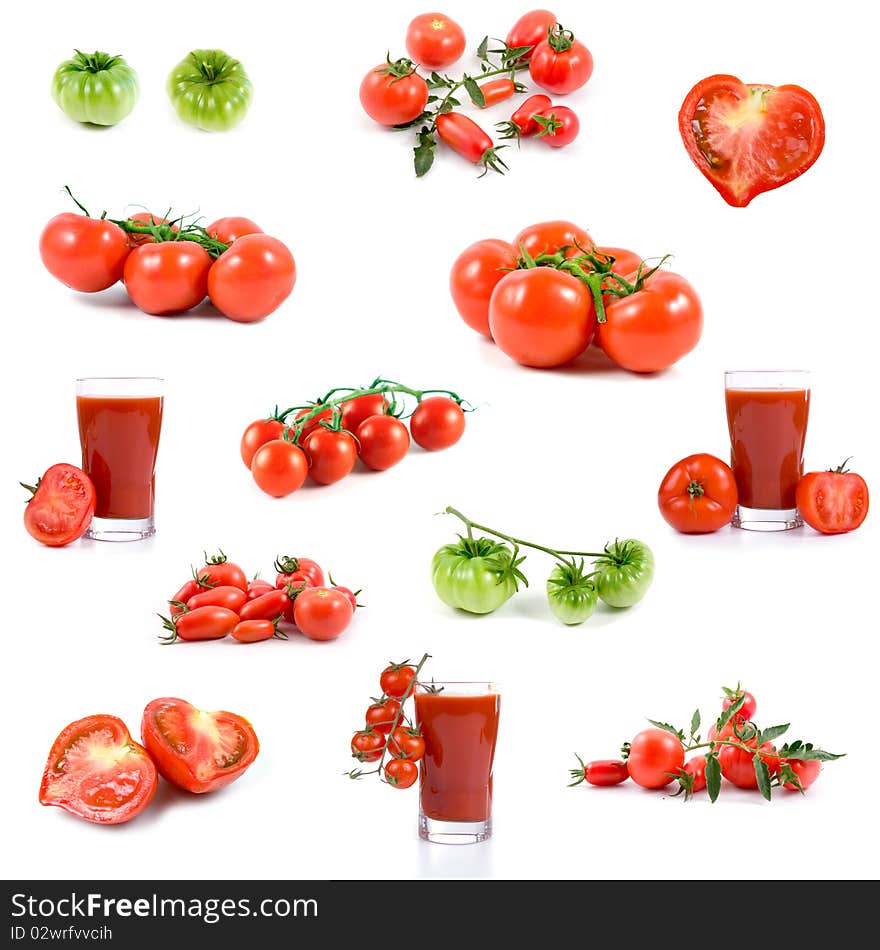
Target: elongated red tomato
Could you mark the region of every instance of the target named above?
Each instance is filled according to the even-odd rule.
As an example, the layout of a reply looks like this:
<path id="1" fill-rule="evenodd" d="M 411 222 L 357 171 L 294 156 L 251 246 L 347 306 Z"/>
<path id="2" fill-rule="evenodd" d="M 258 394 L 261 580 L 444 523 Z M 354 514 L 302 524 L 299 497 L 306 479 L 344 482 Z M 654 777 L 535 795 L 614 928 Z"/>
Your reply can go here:
<path id="1" fill-rule="evenodd" d="M 204 606 L 218 606 L 227 608 L 237 613 L 247 600 L 247 593 L 238 587 L 227 585 L 221 585 L 195 594 L 186 601 L 186 607 L 191 611 Z"/>
<path id="2" fill-rule="evenodd" d="M 489 302 L 492 292 L 501 279 L 517 267 L 515 247 L 505 240 L 487 239 L 476 242 L 464 250 L 454 262 L 450 276 L 450 291 L 455 305 L 464 322 L 473 329 L 491 339 L 489 325 Z"/>
<path id="3" fill-rule="evenodd" d="M 460 113 L 450 112 L 438 116 L 436 122 L 437 131 L 442 141 L 460 155 L 475 164 L 482 164 L 485 170 L 493 169 L 501 174 L 506 167 L 498 156 L 492 140 L 486 132 L 470 118 Z"/>
<path id="4" fill-rule="evenodd" d="M 488 108 L 512 97 L 516 90 L 516 85 L 514 81 L 508 78 L 503 77 L 482 83 L 479 87 L 483 98 L 482 104 L 472 99 L 479 108 Z"/>
<path id="5" fill-rule="evenodd" d="M 296 267 L 293 255 L 282 241 L 261 233 L 245 235 L 236 239 L 228 249 L 211 266 L 208 274 L 207 291 L 212 303 L 225 316 L 235 321 L 247 323 L 258 321 L 273 313 L 290 295 L 296 283 Z"/>
<path id="6" fill-rule="evenodd" d="M 239 615 L 233 610 L 220 606 L 201 606 L 191 611 L 177 614 L 174 620 L 174 633 L 178 639 L 186 641 L 196 641 L 222 639 L 228 635 L 239 621 Z M 172 637 L 168 642 L 174 642 Z"/>
<path id="7" fill-rule="evenodd" d="M 110 221 L 96 219 L 73 213 L 62 213 L 52 218 L 42 231 L 39 243 L 41 259 L 49 272 L 68 287 L 81 292 L 98 292 L 110 287 L 122 278 L 125 264 L 131 250 L 127 236 L 123 230 Z"/>
<path id="8" fill-rule="evenodd" d="M 52 547 L 64 546 L 81 537 L 90 525 L 96 507 L 96 496 L 93 482 L 80 468 L 63 463 L 58 463 L 47 470 L 34 486 L 24 485 L 32 494 L 24 510 L 24 524 L 31 537 L 43 544 Z"/>
<path id="9" fill-rule="evenodd" d="M 143 311 L 155 315 L 168 315 L 184 312 L 194 307 L 204 299 L 208 291 L 208 275 L 213 261 L 203 247 L 192 241 L 181 240 L 158 243 L 147 243 L 133 249 L 125 262 L 124 275 L 126 289 L 133 302 Z"/>
<path id="10" fill-rule="evenodd" d="M 507 46 L 513 48 L 530 47 L 530 49 L 519 58 L 525 61 L 530 59 L 536 46 L 546 38 L 551 27 L 557 23 L 557 16 L 552 12 L 545 9 L 536 9 L 526 13 L 518 19 L 509 32 L 506 38 Z"/>
<path id="11" fill-rule="evenodd" d="M 191 579 L 181 586 L 175 594 L 169 600 L 171 618 L 185 611 L 187 602 L 195 595 L 204 590 L 195 579 Z"/>
<path id="12" fill-rule="evenodd" d="M 246 643 L 260 642 L 274 637 L 284 639 L 285 635 L 279 633 L 275 622 L 271 620 L 259 620 L 245 620 L 236 625 L 231 632 L 232 637 L 239 642 Z"/>
<path id="13" fill-rule="evenodd" d="M 284 615 L 290 605 L 290 598 L 285 589 L 275 589 L 246 602 L 239 610 L 239 617 L 241 621 L 250 620 L 274 620 Z"/>
<path id="14" fill-rule="evenodd" d="M 537 94 L 529 97 L 521 103 L 512 115 L 509 121 L 509 125 L 515 128 L 521 136 L 532 136 L 538 131 L 538 124 L 535 118 L 538 114 L 551 107 L 552 103 L 550 97 L 543 94 Z"/>
<path id="15" fill-rule="evenodd" d="M 710 454 L 700 453 L 685 458 L 675 464 L 665 475 L 658 492 L 658 503 L 662 516 L 678 532 L 699 534 L 713 532 L 730 523 L 738 503 L 738 494 L 734 474 L 728 465 Z"/>
<path id="16" fill-rule="evenodd" d="M 583 770 L 583 776 L 585 781 L 592 785 L 606 787 L 620 784 L 629 778 L 629 772 L 626 762 L 619 760 L 596 760 L 586 763 Z"/>

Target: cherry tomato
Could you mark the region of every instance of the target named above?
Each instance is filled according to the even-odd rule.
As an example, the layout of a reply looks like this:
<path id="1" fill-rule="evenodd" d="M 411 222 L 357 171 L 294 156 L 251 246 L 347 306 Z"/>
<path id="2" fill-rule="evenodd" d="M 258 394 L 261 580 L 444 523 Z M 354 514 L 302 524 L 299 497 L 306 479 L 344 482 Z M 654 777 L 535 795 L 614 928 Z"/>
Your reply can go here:
<path id="1" fill-rule="evenodd" d="M 32 493 L 24 511 L 24 524 L 31 537 L 43 544 L 52 547 L 64 546 L 80 538 L 88 529 L 95 511 L 96 499 L 94 486 L 90 478 L 79 468 L 62 462 L 50 467 L 36 482 L 36 486 L 24 486 Z"/>
<path id="2" fill-rule="evenodd" d="M 629 778 L 629 771 L 626 762 L 619 760 L 595 760 L 587 763 L 583 768 L 583 780 L 595 786 L 611 786 L 620 784 Z"/>
<path id="3" fill-rule="evenodd" d="M 492 293 L 489 310 L 489 324 L 494 341 L 504 353 L 522 365 L 537 367 L 556 367 L 571 361 L 586 349 L 592 338 L 597 324 L 592 295 L 584 283 L 570 274 L 550 267 L 539 267 L 514 271 L 502 279 Z"/>
<path id="4" fill-rule="evenodd" d="M 408 759 L 400 758 L 392 758 L 384 767 L 384 772 L 387 782 L 393 787 L 400 789 L 404 789 L 413 785 L 418 777 L 418 767 L 415 762 Z"/>
<path id="5" fill-rule="evenodd" d="M 213 263 L 208 274 L 207 292 L 214 306 L 225 316 L 235 321 L 248 323 L 260 320 L 272 313 L 290 296 L 296 281 L 296 268 L 293 256 L 288 248 L 276 238 L 260 233 L 241 236 Z"/>
<path id="6" fill-rule="evenodd" d="M 749 721 L 753 721 L 757 707 L 756 699 L 751 693 L 740 689 L 731 696 L 727 696 L 723 701 L 722 708 L 725 712 L 732 705 L 742 696 L 744 696 L 743 704 L 737 713 L 736 712 L 732 718 L 738 722 Z"/>
<path id="7" fill-rule="evenodd" d="M 156 315 L 168 315 L 183 312 L 196 306 L 204 299 L 208 291 L 208 275 L 212 267 L 212 259 L 202 247 L 193 241 L 180 240 L 157 243 L 147 243 L 133 249 L 125 262 L 124 277 L 127 292 L 135 305 L 145 312 Z"/>
<path id="8" fill-rule="evenodd" d="M 363 109 L 374 121 L 386 126 L 402 125 L 413 121 L 424 111 L 429 94 L 426 80 L 416 72 L 414 64 L 405 58 L 394 62 L 382 63 L 367 73 L 360 86 L 359 96 Z"/>
<path id="9" fill-rule="evenodd" d="M 633 781 L 645 788 L 656 789 L 664 787 L 674 780 L 675 774 L 684 764 L 684 752 L 682 744 L 677 737 L 666 731 L 658 728 L 652 728 L 641 731 L 631 742 L 627 762 L 628 771 Z"/>
<path id="10" fill-rule="evenodd" d="M 523 61 L 527 61 L 532 57 L 535 47 L 547 37 L 550 29 L 557 23 L 557 16 L 547 9 L 536 9 L 528 12 L 519 18 L 509 32 L 505 42 L 508 47 L 513 48 L 530 47 L 530 49 L 519 58 Z"/>
<path id="11" fill-rule="evenodd" d="M 90 293 L 107 289 L 122 278 L 125 264 L 131 250 L 126 233 L 112 222 L 64 212 L 52 218 L 42 231 L 39 243 L 40 256 L 47 270 L 57 279 L 74 290 Z"/>
<path id="12" fill-rule="evenodd" d="M 504 127 L 513 130 L 521 136 L 530 136 L 535 134 L 539 128 L 535 117 L 550 108 L 552 104 L 551 98 L 543 94 L 536 94 L 529 97 L 521 103 L 511 116 L 509 124 L 503 123 Z"/>
<path id="13" fill-rule="evenodd" d="M 347 597 L 341 592 L 332 588 L 312 587 L 305 590 L 297 596 L 294 602 L 294 622 L 301 632 L 310 639 L 323 641 L 337 638 L 350 624 L 353 614 L 353 609 Z"/>
<path id="14" fill-rule="evenodd" d="M 247 591 L 248 583 L 245 573 L 239 565 L 229 561 L 222 551 L 217 555 L 213 555 L 198 572 L 197 577 L 202 587 L 226 585 L 236 587 L 243 591 Z"/>
<path id="15" fill-rule="evenodd" d="M 475 164 L 481 164 L 487 169 L 501 171 L 505 166 L 497 156 L 493 141 L 483 129 L 468 117 L 460 113 L 451 112 L 439 115 L 436 120 L 437 131 L 442 141 L 460 155 Z"/>
<path id="16" fill-rule="evenodd" d="M 385 695 L 400 698 L 406 693 L 415 675 L 415 668 L 406 663 L 400 664 L 391 663 L 383 671 L 380 676 L 380 687 Z"/>
<path id="17" fill-rule="evenodd" d="M 262 230 L 255 222 L 248 218 L 239 216 L 230 216 L 218 219 L 206 227 L 207 233 L 215 239 L 225 244 L 230 244 L 244 236 L 252 234 L 263 234 Z"/>
<path id="18" fill-rule="evenodd" d="M 483 97 L 483 104 L 473 102 L 480 108 L 488 108 L 508 99 L 512 97 L 517 90 L 514 80 L 507 78 L 499 78 L 482 83 L 479 87 Z"/>
<path id="19" fill-rule="evenodd" d="M 739 788 L 757 789 L 757 779 L 754 768 L 755 753 L 745 751 L 735 746 L 725 745 L 720 748 L 719 759 L 723 777 Z M 771 777 L 778 771 L 780 758 L 774 754 L 775 750 L 771 743 L 767 742 L 761 745 L 760 756 L 767 766 Z M 742 743 L 754 750 L 756 747 L 756 740 L 753 738 Z"/>
<path id="20" fill-rule="evenodd" d="M 324 485 L 335 483 L 349 474 L 353 469 L 358 457 L 358 446 L 352 434 L 346 430 L 335 431 L 319 426 L 303 440 L 303 448 L 309 460 L 309 475 L 316 483 Z"/>
<path id="21" fill-rule="evenodd" d="M 259 488 L 273 497 L 283 497 L 299 489 L 303 484 L 308 474 L 308 462 L 302 450 L 292 442 L 284 440 L 274 440 L 266 443 L 257 450 L 252 460 L 251 469 L 254 480 Z"/>
<path id="22" fill-rule="evenodd" d="M 367 708 L 365 719 L 367 726 L 386 735 L 390 733 L 395 719 L 401 708 L 400 702 L 392 698 L 387 698 L 381 702 L 374 703 Z"/>
<path id="23" fill-rule="evenodd" d="M 869 496 L 867 484 L 861 476 L 847 471 L 845 462 L 837 468 L 822 472 L 809 472 L 800 479 L 796 491 L 796 506 L 804 521 L 815 530 L 828 535 L 845 533 L 857 529 L 867 517 L 869 506 Z"/>
<path id="24" fill-rule="evenodd" d="M 250 469 L 254 455 L 259 448 L 267 442 L 282 438 L 286 427 L 279 421 L 275 419 L 259 419 L 248 425 L 243 434 L 240 444 L 240 452 L 242 460 L 246 466 Z"/>
<path id="25" fill-rule="evenodd" d="M 414 762 L 420 761 L 425 756 L 425 741 L 420 731 L 400 724 L 392 733 L 390 749 L 393 755 Z"/>
<path id="26" fill-rule="evenodd" d="M 178 231 L 180 227 L 163 217 L 156 217 L 150 212 L 143 211 L 130 215 L 128 220 L 136 222 L 141 225 L 153 227 L 159 225 L 169 224 L 172 231 Z M 155 243 L 156 238 L 152 235 L 126 232 L 130 246 L 135 247 L 145 243 Z"/>
<path id="27" fill-rule="evenodd" d="M 545 144 L 554 148 L 560 148 L 571 144 L 579 134 L 580 125 L 577 115 L 572 109 L 564 106 L 553 106 L 536 115 L 535 122 L 538 127 L 537 138 Z"/>
<path id="28" fill-rule="evenodd" d="M 797 785 L 792 782 L 788 782 L 784 783 L 784 788 L 790 790 L 806 790 L 816 781 L 822 769 L 821 761 L 815 760 L 783 759 L 782 761 L 789 765 L 800 781 L 801 789 L 798 789 Z"/>
<path id="29" fill-rule="evenodd" d="M 409 24 L 406 35 L 406 49 L 412 60 L 427 69 L 434 70 L 445 69 L 460 59 L 465 49 L 466 41 L 463 29 L 449 17 L 440 13 L 425 13 L 414 18 Z"/>
<path id="30" fill-rule="evenodd" d="M 358 426 L 356 435 L 360 448 L 360 457 L 367 466 L 375 470 L 385 470 L 399 463 L 407 453 L 410 443 L 410 435 L 405 425 L 397 418 L 387 415 L 375 415 L 368 418 Z"/>
<path id="31" fill-rule="evenodd" d="M 352 755 L 361 762 L 372 762 L 377 761 L 382 757 L 382 753 L 385 743 L 385 736 L 371 729 L 356 732 L 351 740 Z"/>
<path id="32" fill-rule="evenodd" d="M 239 614 L 227 608 L 219 606 L 203 606 L 188 612 L 178 614 L 174 620 L 174 625 L 176 637 L 185 641 L 195 641 L 220 639 L 226 637 L 239 622 Z"/>
<path id="33" fill-rule="evenodd" d="M 267 581 L 260 579 L 254 579 L 248 584 L 247 595 L 247 600 L 251 601 L 264 594 L 269 593 L 276 588 Z"/>
<path id="34" fill-rule="evenodd" d="M 359 424 L 371 415 L 382 415 L 390 405 L 388 398 L 384 394 L 376 393 L 359 396 L 342 403 L 340 407 L 342 427 L 352 433 L 356 432 Z"/>
<path id="35" fill-rule="evenodd" d="M 576 256 L 581 253 L 577 246 L 588 250 L 595 244 L 588 232 L 571 222 L 563 220 L 554 220 L 534 224 L 520 231 L 513 242 L 518 254 L 521 248 L 534 258 L 544 254 L 553 254 L 566 246 L 566 257 Z"/>
<path id="36" fill-rule="evenodd" d="M 516 248 L 507 241 L 488 239 L 476 242 L 463 251 L 453 264 L 450 276 L 450 291 L 455 305 L 464 322 L 473 329 L 491 339 L 488 318 L 490 297 L 496 285 L 510 272 L 516 269 Z"/>
<path id="37" fill-rule="evenodd" d="M 688 760 L 683 767 L 684 771 L 693 777 L 693 783 L 690 791 L 694 793 L 698 792 L 706 788 L 706 777 L 705 773 L 706 759 L 706 755 L 697 755 Z"/>
<path id="38" fill-rule="evenodd" d="M 242 608 L 247 599 L 247 592 L 235 586 L 225 585 L 220 585 L 195 594 L 186 601 L 186 607 L 191 611 L 204 606 L 221 606 L 237 612 Z"/>
<path id="39" fill-rule="evenodd" d="M 295 557 L 283 555 L 276 558 L 274 565 L 278 573 L 276 577 L 276 587 L 283 587 L 291 583 L 299 584 L 301 576 L 305 578 L 311 586 L 324 586 L 325 578 L 323 571 L 316 561 L 306 557 Z"/>
<path id="40" fill-rule="evenodd" d="M 570 93 L 582 87 L 589 79 L 593 71 L 593 58 L 588 48 L 570 32 L 557 23 L 550 27 L 546 37 L 534 48 L 529 65 L 530 75 L 536 84 L 552 94 L 561 95 Z"/>
<path id="41" fill-rule="evenodd" d="M 302 423 L 300 438 L 303 439 L 313 431 L 320 427 L 322 422 L 332 422 L 333 418 L 334 412 L 332 407 L 327 407 Z M 297 412 L 294 418 L 294 422 L 296 423 L 304 419 L 317 409 L 321 408 L 320 403 L 312 403 Z"/>
<path id="42" fill-rule="evenodd" d="M 410 419 L 410 427 L 413 439 L 423 448 L 431 451 L 445 449 L 458 442 L 465 430 L 465 415 L 459 404 L 452 399 L 444 396 L 431 396 L 421 401 Z"/>
<path id="43" fill-rule="evenodd" d="M 287 592 L 281 589 L 275 589 L 264 594 L 258 596 L 246 602 L 239 610 L 239 616 L 242 621 L 249 620 L 274 620 L 284 615 L 290 604 L 290 598 Z"/>
<path id="44" fill-rule="evenodd" d="M 231 633 L 232 637 L 239 642 L 246 643 L 260 642 L 278 636 L 277 623 L 272 619 L 252 619 L 242 621 L 235 626 Z"/>
<path id="45" fill-rule="evenodd" d="M 733 472 L 727 464 L 712 455 L 701 453 L 689 456 L 676 463 L 665 475 L 658 491 L 658 504 L 663 518 L 676 530 L 683 533 L 711 533 L 730 523 L 738 503 L 738 492 Z"/>
<path id="46" fill-rule="evenodd" d="M 185 611 L 187 602 L 195 595 L 204 589 L 194 579 L 186 582 L 169 601 L 171 618 Z M 184 606 L 174 606 L 181 603 Z"/>

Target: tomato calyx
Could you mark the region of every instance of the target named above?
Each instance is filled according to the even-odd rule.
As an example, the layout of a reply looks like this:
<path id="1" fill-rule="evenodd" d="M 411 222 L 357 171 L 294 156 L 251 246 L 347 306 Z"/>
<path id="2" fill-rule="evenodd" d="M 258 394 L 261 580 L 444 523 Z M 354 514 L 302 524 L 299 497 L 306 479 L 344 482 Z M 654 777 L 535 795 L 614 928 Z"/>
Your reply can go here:
<path id="1" fill-rule="evenodd" d="M 558 22 L 548 28 L 547 42 L 556 53 L 562 53 L 571 49 L 574 43 L 574 35 L 572 31 L 565 28 Z"/>
<path id="2" fill-rule="evenodd" d="M 162 645 L 169 645 L 174 643 L 180 639 L 176 627 L 175 620 L 167 617 L 161 614 L 156 614 L 162 622 L 163 628 L 169 632 L 165 635 L 160 635 L 159 639 Z M 169 604 L 180 607 L 180 615 L 186 614 L 190 610 L 184 603 L 169 601 Z"/>
<path id="3" fill-rule="evenodd" d="M 557 562 L 557 568 L 547 581 L 548 586 L 552 587 L 556 593 L 561 595 L 572 592 L 586 590 L 595 591 L 595 585 L 591 579 L 597 572 L 585 573 L 585 562 L 582 558 L 578 561 L 573 560 L 569 561 L 564 559 Z"/>
<path id="4" fill-rule="evenodd" d="M 482 178 L 491 170 L 503 175 L 506 170 L 510 170 L 508 166 L 498 154 L 500 150 L 507 147 L 506 145 L 499 145 L 490 147 L 484 151 L 478 163 L 483 167 L 483 171 L 477 178 Z"/>
<path id="5" fill-rule="evenodd" d="M 828 472 L 834 474 L 848 474 L 850 470 L 846 467 L 853 457 L 849 456 L 839 465 L 835 468 L 831 468 L 827 469 Z"/>
<path id="6" fill-rule="evenodd" d="M 200 574 L 195 568 L 191 568 L 193 578 L 200 588 L 209 589 L 218 586 L 218 582 L 211 580 L 210 574 Z"/>
<path id="7" fill-rule="evenodd" d="M 564 123 L 556 117 L 552 112 L 549 116 L 543 115 L 535 115 L 534 120 L 540 129 L 534 137 L 539 138 L 556 135 L 557 130 L 563 127 Z"/>
<path id="8" fill-rule="evenodd" d="M 94 73 L 108 70 L 124 61 L 120 54 L 109 54 L 99 51 L 89 54 L 84 53 L 75 48 L 75 55 L 70 62 L 77 68 L 85 72 Z"/>
<path id="9" fill-rule="evenodd" d="M 693 505 L 695 501 L 705 495 L 705 490 L 702 484 L 696 480 L 692 479 L 687 486 L 686 491 L 690 498 L 691 505 Z"/>
<path id="10" fill-rule="evenodd" d="M 23 482 L 18 483 L 30 493 L 30 497 L 25 500 L 25 504 L 29 503 L 35 495 L 40 486 L 42 480 L 39 476 L 35 481 L 35 485 L 30 485 Z"/>
<path id="11" fill-rule="evenodd" d="M 568 784 L 568 787 L 574 787 L 584 782 L 586 777 L 586 769 L 585 764 L 579 755 L 575 752 L 575 756 L 579 764 L 579 768 L 574 768 L 570 769 L 570 775 L 573 781 Z"/>
<path id="12" fill-rule="evenodd" d="M 377 74 L 392 76 L 392 82 L 398 81 L 416 73 L 416 65 L 408 58 L 404 57 L 391 61 L 390 52 L 386 54 L 386 65 L 375 70 Z"/>

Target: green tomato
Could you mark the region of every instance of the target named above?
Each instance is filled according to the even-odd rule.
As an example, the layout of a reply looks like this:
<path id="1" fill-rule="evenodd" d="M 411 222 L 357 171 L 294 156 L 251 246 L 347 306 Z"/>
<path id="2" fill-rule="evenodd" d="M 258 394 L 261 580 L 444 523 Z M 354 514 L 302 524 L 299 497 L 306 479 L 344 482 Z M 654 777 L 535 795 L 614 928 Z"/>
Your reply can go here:
<path id="1" fill-rule="evenodd" d="M 137 75 L 121 56 L 111 56 L 99 50 L 89 55 L 76 50 L 73 58 L 62 63 L 57 69 L 52 79 L 51 92 L 54 100 L 68 116 L 78 122 L 104 126 L 115 125 L 130 113 L 138 99 L 139 87 Z"/>
<path id="2" fill-rule="evenodd" d="M 595 572 L 595 582 L 599 597 L 610 606 L 618 608 L 630 607 L 641 600 L 653 580 L 655 562 L 650 547 L 634 538 L 622 541 L 617 540 L 605 546 L 605 554 L 594 562 Z"/>
<path id="3" fill-rule="evenodd" d="M 583 561 L 578 564 L 556 563 L 547 581 L 547 595 L 550 608 L 554 615 L 564 624 L 573 625 L 583 623 L 593 614 L 598 600 L 598 594 L 595 584 L 583 575 Z"/>
<path id="4" fill-rule="evenodd" d="M 221 50 L 200 50 L 191 51 L 171 72 L 167 81 L 167 92 L 178 115 L 184 122 L 207 131 L 224 131 L 235 126 L 243 119 L 249 108 L 253 97 L 253 87 L 241 63 Z"/>
<path id="5" fill-rule="evenodd" d="M 496 610 L 516 593 L 520 582 L 528 584 L 518 565 L 525 559 L 517 559 L 507 546 L 492 539 L 484 538 L 462 538 L 459 542 L 442 547 L 435 553 L 432 563 L 432 581 L 439 598 L 449 606 L 476 614 L 485 614 Z"/>

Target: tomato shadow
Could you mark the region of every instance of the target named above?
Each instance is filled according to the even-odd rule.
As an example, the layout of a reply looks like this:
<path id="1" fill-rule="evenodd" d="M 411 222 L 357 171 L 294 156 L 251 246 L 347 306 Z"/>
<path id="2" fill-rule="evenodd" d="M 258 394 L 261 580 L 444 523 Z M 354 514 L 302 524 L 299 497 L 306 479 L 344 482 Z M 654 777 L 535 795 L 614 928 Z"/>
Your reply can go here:
<path id="1" fill-rule="evenodd" d="M 599 628 L 619 621 L 619 616 L 630 613 L 634 608 L 629 608 L 621 610 L 609 607 L 600 602 L 597 606 L 592 616 L 581 624 L 569 625 L 563 624 L 552 615 L 549 605 L 543 597 L 519 597 L 511 600 L 511 613 L 532 620 L 555 623 L 553 624 L 563 630 L 567 629 L 573 631 L 584 627 L 592 629 Z"/>
<path id="2" fill-rule="evenodd" d="M 611 375 L 623 378 L 636 376 L 646 378 L 662 377 L 671 371 L 666 370 L 649 373 L 635 373 L 625 369 L 614 362 L 598 346 L 590 345 L 585 351 L 572 361 L 561 366 L 544 368 L 538 367 L 523 367 L 507 357 L 490 341 L 484 340 L 479 344 L 484 357 L 500 369 L 505 367 L 518 371 L 524 369 L 549 375 L 570 376 L 592 376 Z"/>
<path id="3" fill-rule="evenodd" d="M 164 779 L 160 776 L 156 793 L 151 803 L 140 817 L 136 819 L 138 827 L 143 828 L 151 824 L 160 822 L 168 808 L 178 809 L 188 807 L 189 804 L 197 804 L 203 796 L 185 792 Z"/>

